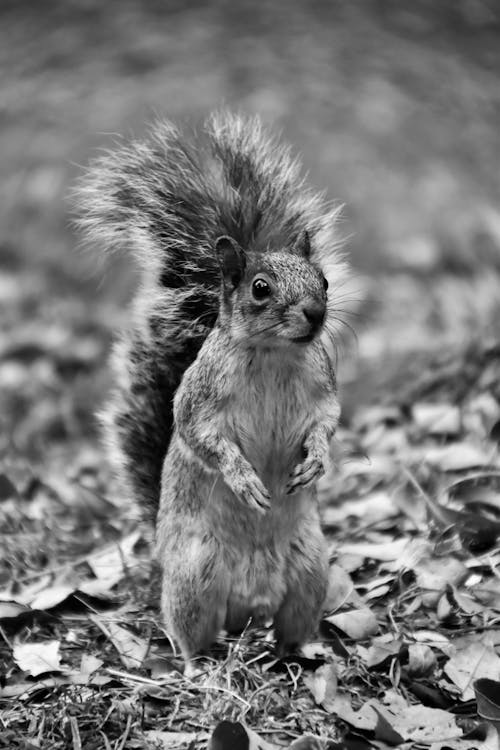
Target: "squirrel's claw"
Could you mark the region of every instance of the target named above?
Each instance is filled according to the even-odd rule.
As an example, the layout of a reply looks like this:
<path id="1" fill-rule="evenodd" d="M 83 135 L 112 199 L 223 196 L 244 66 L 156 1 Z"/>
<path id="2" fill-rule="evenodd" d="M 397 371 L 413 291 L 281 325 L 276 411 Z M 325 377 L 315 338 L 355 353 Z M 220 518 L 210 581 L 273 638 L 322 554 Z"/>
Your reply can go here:
<path id="1" fill-rule="evenodd" d="M 238 486 L 233 486 L 232 489 L 239 498 L 249 506 L 262 513 L 266 512 L 270 507 L 271 496 L 267 489 L 256 474 L 248 476 L 243 480 L 237 483 Z"/>
<path id="2" fill-rule="evenodd" d="M 308 486 L 316 482 L 325 472 L 323 461 L 316 457 L 310 455 L 303 463 L 298 465 L 291 474 L 291 477 L 285 488 L 286 494 L 291 494 L 300 489 Z"/>

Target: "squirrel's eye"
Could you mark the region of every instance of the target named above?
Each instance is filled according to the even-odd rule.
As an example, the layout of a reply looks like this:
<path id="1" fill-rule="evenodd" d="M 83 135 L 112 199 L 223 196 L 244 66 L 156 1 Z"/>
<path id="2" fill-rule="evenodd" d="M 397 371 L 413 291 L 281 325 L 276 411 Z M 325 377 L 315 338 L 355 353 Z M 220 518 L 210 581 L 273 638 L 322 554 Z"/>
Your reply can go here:
<path id="1" fill-rule="evenodd" d="M 262 278 L 256 278 L 252 284 L 252 293 L 254 298 L 259 301 L 269 297 L 271 293 L 271 289 L 268 283 Z"/>
<path id="2" fill-rule="evenodd" d="M 329 285 L 328 281 L 324 276 L 323 279 L 323 287 L 325 291 L 328 289 Z"/>

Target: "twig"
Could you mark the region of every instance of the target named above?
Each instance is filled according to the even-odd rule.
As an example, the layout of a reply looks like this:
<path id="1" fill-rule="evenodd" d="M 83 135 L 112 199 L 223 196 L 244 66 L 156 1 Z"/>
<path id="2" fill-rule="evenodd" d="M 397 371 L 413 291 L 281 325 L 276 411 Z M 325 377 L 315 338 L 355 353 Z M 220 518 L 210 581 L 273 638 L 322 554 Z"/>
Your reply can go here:
<path id="1" fill-rule="evenodd" d="M 71 716 L 70 719 L 71 735 L 72 733 L 73 750 L 82 750 L 82 746 L 78 723 L 75 716 Z"/>
<path id="2" fill-rule="evenodd" d="M 2 627 L 0 625 L 0 635 L 3 639 L 7 645 L 11 652 L 13 652 L 13 647 L 6 635 Z"/>
<path id="3" fill-rule="evenodd" d="M 244 699 L 229 689 L 218 686 L 213 685 L 213 686 L 207 685 L 209 686 L 198 685 L 191 683 L 196 690 L 213 690 L 218 692 L 222 692 L 229 695 L 244 705 L 249 709 L 251 708 L 251 705 Z"/>
<path id="4" fill-rule="evenodd" d="M 119 744 L 117 742 L 116 746 L 116 750 L 123 750 L 124 747 L 130 731 L 132 720 L 132 716 L 129 714 L 127 718 L 127 722 L 124 733 L 123 734 Z"/>

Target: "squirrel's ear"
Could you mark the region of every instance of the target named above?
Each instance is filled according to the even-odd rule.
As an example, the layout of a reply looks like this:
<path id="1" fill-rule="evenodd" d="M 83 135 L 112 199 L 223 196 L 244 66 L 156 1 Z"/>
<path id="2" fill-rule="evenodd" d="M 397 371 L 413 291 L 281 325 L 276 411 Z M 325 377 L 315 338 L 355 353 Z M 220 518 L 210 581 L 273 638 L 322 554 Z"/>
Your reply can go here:
<path id="1" fill-rule="evenodd" d="M 309 259 L 311 251 L 310 237 L 308 232 L 305 228 L 299 235 L 294 247 L 295 252 L 301 255 L 307 259 Z"/>
<path id="2" fill-rule="evenodd" d="M 241 280 L 246 266 L 246 261 L 244 253 L 241 247 L 231 238 L 227 236 L 220 236 L 217 240 L 215 245 L 218 259 L 221 267 L 224 283 L 235 289 Z"/>

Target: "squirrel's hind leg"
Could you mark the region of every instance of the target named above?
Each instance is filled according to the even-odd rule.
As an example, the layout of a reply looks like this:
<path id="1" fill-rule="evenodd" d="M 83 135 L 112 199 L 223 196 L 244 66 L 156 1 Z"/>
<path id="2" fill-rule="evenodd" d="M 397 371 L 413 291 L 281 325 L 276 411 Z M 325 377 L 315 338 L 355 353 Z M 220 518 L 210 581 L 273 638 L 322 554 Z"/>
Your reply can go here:
<path id="1" fill-rule="evenodd" d="M 215 640 L 225 621 L 230 580 L 229 573 L 224 565 L 222 553 L 216 540 L 208 536 L 190 535 L 187 539 L 185 533 L 177 536 L 170 551 L 168 543 L 163 545 L 161 564 L 163 571 L 161 606 L 166 630 L 179 646 L 187 663 L 193 656 L 209 647 Z"/>
<path id="2" fill-rule="evenodd" d="M 318 624 L 326 594 L 328 578 L 328 555 L 326 543 L 320 527 L 318 518 L 314 517 L 303 522 L 296 531 L 291 542 L 286 571 L 287 592 L 283 601 L 274 618 L 274 624 L 278 655 L 281 656 L 306 642 L 313 634 Z"/>

